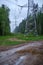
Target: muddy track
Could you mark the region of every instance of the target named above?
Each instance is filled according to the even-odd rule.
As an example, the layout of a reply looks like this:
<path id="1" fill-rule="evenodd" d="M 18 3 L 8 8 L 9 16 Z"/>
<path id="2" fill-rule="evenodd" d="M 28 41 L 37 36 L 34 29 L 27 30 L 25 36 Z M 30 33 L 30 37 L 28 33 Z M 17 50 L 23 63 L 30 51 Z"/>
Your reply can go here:
<path id="1" fill-rule="evenodd" d="M 31 65 L 31 63 L 35 60 L 36 60 L 36 59 L 40 52 L 41 50 L 43 53 L 43 49 L 42 45 L 43 47 L 43 42 L 33 42 L 35 43 L 30 43 L 26 45 L 19 47 L 15 48 L 5 51 L 0 52 L 0 65 L 21 65 L 25 64 L 25 62 L 27 58 L 27 61 L 30 57 L 30 60 L 29 61 L 34 60 L 31 62 L 30 61 L 30 65 Z M 26 63 L 28 63 L 28 61 L 27 62 Z M 33 59 L 32 60 L 32 58 L 33 58 Z M 27 64 L 27 65 L 28 65 L 29 64 Z"/>

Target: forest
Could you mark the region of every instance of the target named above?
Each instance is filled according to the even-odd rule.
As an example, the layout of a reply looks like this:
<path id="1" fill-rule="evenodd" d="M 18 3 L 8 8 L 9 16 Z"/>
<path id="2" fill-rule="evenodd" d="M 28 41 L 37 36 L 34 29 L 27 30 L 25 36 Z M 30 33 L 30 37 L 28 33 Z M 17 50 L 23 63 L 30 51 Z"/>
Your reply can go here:
<path id="1" fill-rule="evenodd" d="M 10 25 L 9 14 L 9 10 L 10 12 L 9 8 L 4 5 L 3 4 L 0 8 L 0 35 L 3 36 L 4 35 L 8 35 L 10 32 Z"/>

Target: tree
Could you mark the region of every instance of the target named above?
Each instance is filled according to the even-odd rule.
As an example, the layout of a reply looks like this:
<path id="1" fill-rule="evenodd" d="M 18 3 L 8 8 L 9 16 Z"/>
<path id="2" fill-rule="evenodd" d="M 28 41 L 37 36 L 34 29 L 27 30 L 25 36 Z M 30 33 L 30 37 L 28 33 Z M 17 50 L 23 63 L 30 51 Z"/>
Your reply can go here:
<path id="1" fill-rule="evenodd" d="M 16 33 L 25 33 L 25 30 L 26 20 L 24 20 L 19 24 L 20 25 L 16 27 L 14 31 Z"/>
<path id="2" fill-rule="evenodd" d="M 10 31 L 10 26 L 9 13 L 9 8 L 4 5 L 3 4 L 1 8 L 0 6 L 0 35 L 7 35 Z"/>
<path id="3" fill-rule="evenodd" d="M 23 20 L 19 25 L 19 32 L 21 33 L 25 33 L 25 30 L 26 20 Z"/>
<path id="4" fill-rule="evenodd" d="M 37 16 L 37 30 L 39 35 L 43 35 L 43 13 L 39 12 Z"/>
<path id="5" fill-rule="evenodd" d="M 16 26 L 15 30 L 12 32 L 16 33 L 19 33 L 19 26 Z"/>

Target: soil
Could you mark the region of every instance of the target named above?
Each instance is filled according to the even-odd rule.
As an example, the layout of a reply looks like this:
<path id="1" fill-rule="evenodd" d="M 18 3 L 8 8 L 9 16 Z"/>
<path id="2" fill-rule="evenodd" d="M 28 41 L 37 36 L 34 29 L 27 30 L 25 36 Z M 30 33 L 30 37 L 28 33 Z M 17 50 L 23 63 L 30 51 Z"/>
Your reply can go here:
<path id="1" fill-rule="evenodd" d="M 16 38 L 9 38 L 11 39 L 7 39 L 11 41 L 16 41 L 25 42 L 25 40 L 21 40 Z"/>
<path id="2" fill-rule="evenodd" d="M 23 42 L 22 44 L 9 46 L 0 46 L 0 52 L 3 51 L 9 50 L 15 48 L 20 47 L 26 45 L 30 43 L 37 43 L 38 42 L 43 43 L 43 39 L 42 41 L 28 41 L 27 43 L 25 42 L 26 43 Z M 12 38 L 7 40 L 14 41 L 16 40 L 14 39 L 16 38 Z M 16 39 L 17 42 L 18 40 L 19 39 Z M 11 40 L 12 39 L 14 40 Z M 19 41 L 20 41 L 21 40 L 19 40 Z"/>
<path id="3" fill-rule="evenodd" d="M 14 46 L 7 47 L 9 49 L 5 49 L 7 48 L 5 47 L 2 48 L 3 50 L 4 48 L 4 52 L 2 49 L 1 51 L 1 48 L 0 47 L 1 52 L 0 50 L 0 65 L 43 65 L 43 41 L 33 41 L 35 42 L 31 42 L 18 45 Z"/>

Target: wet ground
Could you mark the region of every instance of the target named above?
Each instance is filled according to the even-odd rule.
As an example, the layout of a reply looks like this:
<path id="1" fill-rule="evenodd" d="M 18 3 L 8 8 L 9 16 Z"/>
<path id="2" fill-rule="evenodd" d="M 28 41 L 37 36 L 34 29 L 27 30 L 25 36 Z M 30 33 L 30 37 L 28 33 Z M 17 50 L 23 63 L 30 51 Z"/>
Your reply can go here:
<path id="1" fill-rule="evenodd" d="M 0 65 L 43 65 L 43 42 L 32 42 L 34 43 L 30 43 L 26 45 L 15 48 L 8 50 L 4 51 L 0 51 Z"/>

